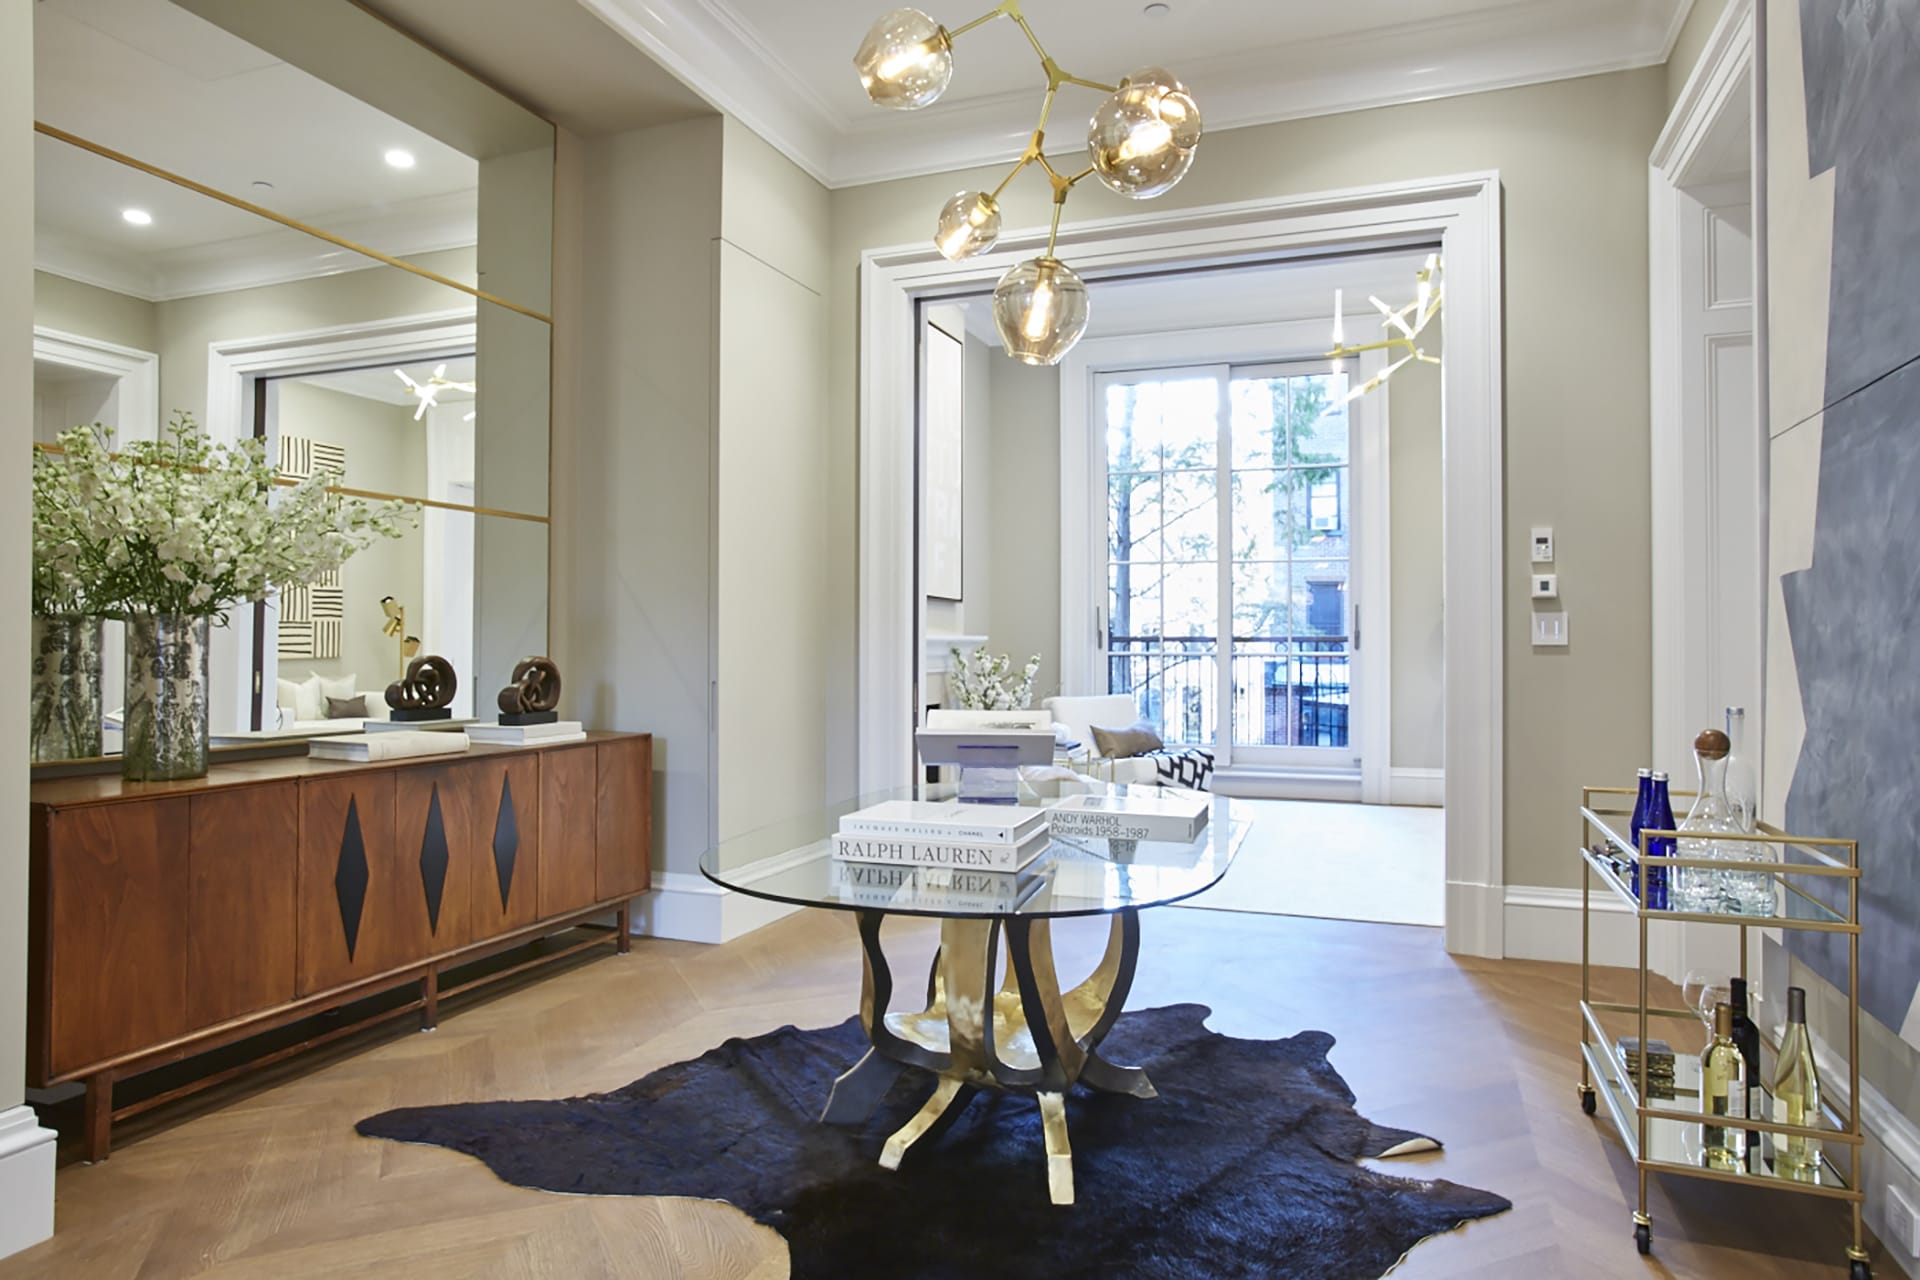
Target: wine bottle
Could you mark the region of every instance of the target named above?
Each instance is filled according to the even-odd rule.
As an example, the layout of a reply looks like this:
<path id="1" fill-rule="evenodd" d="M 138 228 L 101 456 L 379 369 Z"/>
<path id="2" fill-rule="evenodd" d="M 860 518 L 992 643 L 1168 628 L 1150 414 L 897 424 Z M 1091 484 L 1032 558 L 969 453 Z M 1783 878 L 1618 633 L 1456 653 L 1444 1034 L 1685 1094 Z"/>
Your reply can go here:
<path id="1" fill-rule="evenodd" d="M 1675 826 L 1667 775 L 1664 771 L 1654 771 L 1651 776 L 1651 799 L 1646 829 L 1673 831 Z M 1669 867 L 1651 865 L 1643 868 L 1641 899 L 1646 907 L 1657 910 L 1669 909 Z M 1670 857 L 1674 855 L 1675 839 L 1670 836 L 1648 841 L 1648 855 L 1654 857 Z"/>
<path id="2" fill-rule="evenodd" d="M 1729 984 L 1732 1019 L 1732 1038 L 1743 1059 L 1744 1093 L 1735 1099 L 1737 1113 L 1751 1119 L 1755 1117 L 1755 1109 L 1764 1105 L 1760 1085 L 1761 1056 L 1759 1027 L 1750 1018 L 1747 981 L 1743 978 L 1732 977 Z M 1757 1131 L 1749 1130 L 1747 1134 L 1747 1150 L 1751 1152 L 1758 1149 L 1761 1140 Z"/>
<path id="3" fill-rule="evenodd" d="M 1772 1086 L 1773 1122 L 1811 1128 L 1821 1122 L 1821 1088 L 1805 1017 L 1805 991 L 1791 986 L 1788 990 L 1788 1016 Z M 1794 1135 L 1776 1135 L 1775 1168 L 1785 1176 L 1809 1176 L 1818 1172 L 1821 1159 L 1821 1140 Z"/>
<path id="4" fill-rule="evenodd" d="M 1735 1098 L 1744 1094 L 1744 1061 L 1732 1035 L 1732 1006 L 1724 1001 L 1716 1004 L 1713 1038 L 1701 1055 L 1701 1110 L 1708 1116 L 1727 1117 L 1738 1115 Z M 1703 1153 L 1707 1167 L 1727 1171 L 1736 1171 L 1743 1167 L 1746 1137 L 1744 1129 L 1708 1124 L 1703 1130 Z"/>
<path id="5" fill-rule="evenodd" d="M 1635 849 L 1631 877 L 1631 889 L 1636 897 L 1640 897 L 1639 854 L 1639 837 L 1641 829 L 1648 825 L 1647 818 L 1652 806 L 1652 769 L 1642 768 L 1637 771 L 1637 791 L 1635 805 L 1630 821 L 1630 841 Z"/>

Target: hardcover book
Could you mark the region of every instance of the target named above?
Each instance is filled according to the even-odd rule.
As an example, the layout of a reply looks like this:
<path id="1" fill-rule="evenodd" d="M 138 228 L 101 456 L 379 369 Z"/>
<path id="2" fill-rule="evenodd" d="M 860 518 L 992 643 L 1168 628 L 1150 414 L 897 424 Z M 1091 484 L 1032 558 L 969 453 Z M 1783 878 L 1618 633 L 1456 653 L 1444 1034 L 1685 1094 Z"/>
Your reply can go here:
<path id="1" fill-rule="evenodd" d="M 586 737 L 582 721 L 557 721 L 520 725 L 496 724 L 476 724 L 467 729 L 468 737 L 477 742 L 507 745 L 543 744 L 582 740 Z"/>
<path id="2" fill-rule="evenodd" d="M 1056 835 L 1096 838 L 1181 842 L 1194 841 L 1207 826 L 1210 811 L 1208 794 L 1199 792 L 1165 791 L 1154 795 L 1131 794 L 1124 796 L 1088 795 L 1068 796 L 1047 811 L 1051 830 Z"/>
<path id="3" fill-rule="evenodd" d="M 873 836 L 842 833 L 833 839 L 832 857 L 841 861 L 889 864 L 917 868 L 930 868 L 984 872 L 1011 872 L 1023 868 L 1048 849 L 1052 838 L 1043 826 L 1019 844 L 944 839 L 937 836 L 911 839 L 895 836 Z"/>
<path id="4" fill-rule="evenodd" d="M 879 908 L 907 905 L 917 909 L 980 912 L 1013 911 L 1038 882 L 1037 878 L 1001 872 L 985 872 L 914 867 L 883 863 L 844 862 L 836 865 L 834 879 L 843 901 Z"/>
<path id="5" fill-rule="evenodd" d="M 314 740 L 309 746 L 309 758 L 349 762 L 370 762 L 436 755 L 464 753 L 470 748 L 469 740 L 464 732 L 417 731 L 413 732 L 391 732 L 351 735 Z"/>
<path id="6" fill-rule="evenodd" d="M 889 837 L 1013 845 L 1020 843 L 1046 827 L 1046 810 L 1034 807 L 989 806 L 951 801 L 888 801 L 843 816 L 838 827 L 842 836 Z"/>

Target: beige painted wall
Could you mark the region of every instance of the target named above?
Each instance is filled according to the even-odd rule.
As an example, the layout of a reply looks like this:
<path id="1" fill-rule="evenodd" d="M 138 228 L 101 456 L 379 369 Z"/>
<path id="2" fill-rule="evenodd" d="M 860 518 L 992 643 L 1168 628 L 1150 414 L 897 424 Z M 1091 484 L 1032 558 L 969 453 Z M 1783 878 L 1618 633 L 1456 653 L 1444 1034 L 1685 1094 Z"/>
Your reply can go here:
<path id="1" fill-rule="evenodd" d="M 37 270 L 34 274 L 34 324 L 139 350 L 158 353 L 159 347 L 158 313 L 156 305 L 142 299 Z"/>
<path id="2" fill-rule="evenodd" d="M 425 494 L 427 483 L 426 424 L 412 422 L 410 410 L 342 392 L 286 380 L 278 385 L 278 419 L 280 430 L 346 448 L 348 486 L 396 493 Z M 378 603 L 383 596 L 394 595 L 417 620 L 424 600 L 424 533 L 417 525 L 400 538 L 379 541 L 352 557 L 340 570 L 344 599 L 341 657 L 331 659 L 281 658 L 280 679 L 303 680 L 311 670 L 333 680 L 351 674 L 359 691 L 383 691 L 399 674 L 397 645 L 380 631 L 385 617 Z M 457 673 L 464 682 L 472 676 L 464 671 Z"/>
<path id="3" fill-rule="evenodd" d="M 1709 37 L 1728 7 L 1729 0 L 1692 0 L 1692 5 L 1672 48 L 1666 67 L 1666 101 L 1669 111 L 1677 100 L 1702 53 Z"/>
<path id="4" fill-rule="evenodd" d="M 713 425 L 717 268 L 715 244 L 720 228 L 722 122 L 716 116 L 580 142 L 578 214 L 582 254 L 565 381 L 577 403 L 568 469 L 558 474 L 555 541 L 566 548 L 570 714 L 600 728 L 653 732 L 656 777 L 655 868 L 666 873 L 697 874 L 696 859 L 710 842 L 712 813 Z"/>
<path id="5" fill-rule="evenodd" d="M 1402 768 L 1444 768 L 1444 692 L 1441 377 L 1439 367 L 1416 362 L 1396 372 L 1388 387 L 1390 525 L 1391 671 L 1392 689 L 1390 766 Z"/>
<path id="6" fill-rule="evenodd" d="M 1498 168 L 1504 185 L 1506 366 L 1505 830 L 1508 883 L 1573 886 L 1576 870 L 1564 850 L 1568 809 L 1581 784 L 1628 777 L 1647 753 L 1650 726 L 1643 693 L 1650 679 L 1650 605 L 1645 584 L 1649 521 L 1644 482 L 1648 460 L 1647 156 L 1665 116 L 1664 68 L 1647 69 L 1218 133 L 1209 137 L 1191 174 L 1154 212 Z M 857 576 L 855 453 L 858 259 L 862 248 L 923 242 L 941 203 L 958 188 L 996 185 L 1000 170 L 972 170 L 835 191 L 830 406 L 836 460 L 830 479 L 836 595 L 851 600 Z M 1555 525 L 1575 641 L 1566 650 L 1531 649 L 1526 588 L 1528 527 L 1536 523 Z M 1047 190 L 1024 176 L 1003 201 L 1009 228 L 1045 225 Z M 1068 207 L 1072 221 L 1139 214 L 1141 207 L 1088 184 Z M 853 686 L 854 613 L 835 613 L 835 686 Z M 835 701 L 835 733 L 852 746 L 851 698 Z M 1564 319 L 1577 302 L 1584 341 L 1570 341 Z"/>
<path id="7" fill-rule="evenodd" d="M 1035 679 L 1035 702 L 1058 691 L 1060 681 L 1059 642 L 1060 586 L 1060 374 L 1058 368 L 1036 368 L 1008 359 L 1000 350 L 989 351 L 992 431 L 990 482 L 993 506 L 991 543 L 993 615 L 990 637 L 993 649 L 1013 656 L 1017 664 L 1037 652 L 1043 663 Z"/>
<path id="8" fill-rule="evenodd" d="M 7 671 L 24 671 L 27 664 L 31 530 L 27 458 L 31 449 L 32 385 L 31 331 L 35 313 L 35 284 L 32 262 L 34 204 L 32 34 L 33 5 L 26 0 L 0 1 L 0 336 L 0 447 L 16 464 L 0 471 L 0 598 L 15 602 L 0 612 L 0 662 Z M 17 731 L 0 738 L 0 1112 L 20 1103 L 24 1095 L 24 1039 L 28 889 L 27 744 L 25 734 Z"/>
<path id="9" fill-rule="evenodd" d="M 828 561 L 826 366 L 827 197 L 825 189 L 730 116 L 724 124 L 717 361 L 717 834 L 723 840 L 822 809 L 851 775 L 852 760 L 835 758 L 826 741 L 827 691 L 823 680 L 829 640 Z"/>

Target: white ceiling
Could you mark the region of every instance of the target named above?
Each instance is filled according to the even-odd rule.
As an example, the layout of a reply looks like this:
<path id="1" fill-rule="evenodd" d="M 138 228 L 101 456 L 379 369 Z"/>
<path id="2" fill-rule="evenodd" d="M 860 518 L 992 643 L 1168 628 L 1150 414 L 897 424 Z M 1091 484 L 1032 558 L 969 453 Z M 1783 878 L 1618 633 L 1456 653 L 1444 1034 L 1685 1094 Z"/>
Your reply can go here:
<path id="1" fill-rule="evenodd" d="M 1168 17 L 1147 17 L 1144 0 L 1028 0 L 1025 15 L 1048 50 L 1069 72 L 1107 82 L 1150 62 L 1168 66 L 1194 89 L 1210 129 L 1218 129 L 1663 63 L 1693 0 L 1171 0 Z M 842 186 L 996 161 L 1016 153 L 1033 126 L 1045 79 L 1014 24 L 999 19 L 957 40 L 954 82 L 941 102 L 908 118 L 867 104 L 849 61 L 867 27 L 897 0 L 577 0 L 720 107 L 738 116 L 826 184 Z M 1069 121 L 1098 102 L 1093 91 L 1064 88 L 1053 132 L 1068 144 Z M 977 17 L 990 0 L 919 1 L 950 28 Z"/>
<path id="2" fill-rule="evenodd" d="M 475 243 L 477 161 L 165 0 L 41 0 L 35 14 L 35 107 L 37 120 L 389 253 L 411 254 Z M 234 208 L 42 136 L 36 147 L 36 255 L 41 267 L 153 300 L 236 286 L 217 269 L 222 247 L 245 242 L 233 257 L 270 258 L 280 264 L 265 276 L 252 271 L 246 284 L 362 267 L 368 262 Z M 406 149 L 417 159 L 413 169 L 397 170 L 383 160 L 391 148 Z M 154 216 L 151 226 L 133 228 L 120 219 L 126 207 L 143 208 Z"/>

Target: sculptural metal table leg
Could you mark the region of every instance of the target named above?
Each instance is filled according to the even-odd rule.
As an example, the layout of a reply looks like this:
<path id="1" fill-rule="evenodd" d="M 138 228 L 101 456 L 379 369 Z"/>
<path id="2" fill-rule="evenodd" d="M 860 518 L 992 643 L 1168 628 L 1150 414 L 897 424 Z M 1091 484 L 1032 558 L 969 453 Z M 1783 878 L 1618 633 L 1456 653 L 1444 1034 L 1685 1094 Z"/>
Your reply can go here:
<path id="1" fill-rule="evenodd" d="M 954 1122 L 978 1087 L 1034 1094 L 1042 1112 L 1050 1198 L 1059 1205 L 1073 1202 L 1074 1192 L 1064 1095 L 1076 1084 L 1150 1100 L 1157 1094 L 1142 1069 L 1112 1064 L 1097 1051 L 1119 1015 L 1133 978 L 1140 948 L 1137 911 L 1114 913 L 1105 954 L 1088 979 L 1062 993 L 1054 963 L 1049 920 L 1029 917 L 945 919 L 925 1009 L 917 1013 L 889 1014 L 893 982 L 879 938 L 883 912 L 858 912 L 863 951 L 862 1023 L 873 1049 L 836 1082 L 822 1118 L 832 1123 L 864 1120 L 907 1065 L 935 1072 L 940 1082 L 922 1110 L 888 1140 L 880 1163 L 896 1169 L 910 1147 L 937 1135 Z M 1008 967 L 1004 982 L 996 982 L 1003 930 Z"/>

